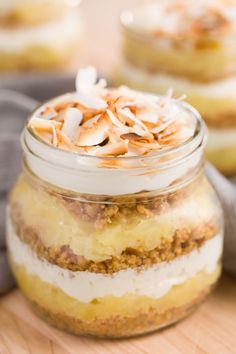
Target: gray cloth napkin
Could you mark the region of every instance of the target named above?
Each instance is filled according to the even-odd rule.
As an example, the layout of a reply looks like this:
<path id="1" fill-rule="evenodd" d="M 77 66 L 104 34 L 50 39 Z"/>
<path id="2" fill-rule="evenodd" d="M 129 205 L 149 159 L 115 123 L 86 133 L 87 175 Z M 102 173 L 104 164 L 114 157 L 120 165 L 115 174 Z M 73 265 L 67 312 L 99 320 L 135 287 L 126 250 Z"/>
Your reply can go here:
<path id="1" fill-rule="evenodd" d="M 74 90 L 74 78 L 71 76 L 48 74 L 42 74 L 38 75 L 30 74 L 26 75 L 19 74 L 11 76 L 2 76 L 0 79 L 0 295 L 11 289 L 14 285 L 14 281 L 9 268 L 7 260 L 5 237 L 5 211 L 8 192 L 15 181 L 21 167 L 20 133 L 30 113 L 36 106 L 38 101 L 43 101 L 61 94 L 65 92 L 69 92 Z"/>
<path id="2" fill-rule="evenodd" d="M 34 77 L 30 76 L 25 78 L 6 78 L 0 81 L 0 294 L 4 293 L 12 287 L 14 283 L 8 265 L 6 257 L 5 238 L 5 209 L 7 194 L 15 179 L 20 169 L 21 163 L 21 150 L 19 141 L 20 133 L 29 114 L 37 103 L 36 101 L 45 100 L 63 93 L 73 91 L 74 87 L 74 79 L 71 77 L 53 77 L 52 74 L 49 78 L 43 77 Z M 232 225 L 226 229 L 230 231 L 230 237 L 227 230 L 226 244 L 224 257 L 225 261 L 225 268 L 236 276 L 236 225 L 232 230 Z M 206 170 L 209 177 L 218 193 L 221 200 L 225 203 L 225 195 L 222 196 L 223 187 L 224 183 L 226 189 L 229 182 L 212 168 Z M 24 94 L 31 94 L 31 99 L 16 92 L 5 91 L 8 89 L 20 90 Z M 229 194 L 235 194 L 235 202 L 236 200 L 236 187 Z M 232 183 L 229 188 L 234 185 Z M 228 208 L 224 208 L 228 212 Z M 236 205 L 234 207 L 236 211 Z"/>

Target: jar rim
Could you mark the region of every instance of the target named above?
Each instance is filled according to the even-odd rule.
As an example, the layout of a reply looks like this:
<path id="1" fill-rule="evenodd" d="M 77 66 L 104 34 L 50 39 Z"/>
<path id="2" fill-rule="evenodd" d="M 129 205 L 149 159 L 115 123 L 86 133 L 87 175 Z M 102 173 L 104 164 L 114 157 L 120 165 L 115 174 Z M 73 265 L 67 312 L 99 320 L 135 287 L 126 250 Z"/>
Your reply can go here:
<path id="1" fill-rule="evenodd" d="M 174 153 L 181 153 L 181 150 L 187 150 L 186 154 L 181 155 L 177 160 L 182 160 L 188 155 L 195 151 L 195 148 L 200 147 L 204 148 L 207 140 L 207 130 L 206 125 L 199 112 L 192 106 L 186 102 L 176 100 L 176 104 L 180 106 L 184 110 L 190 113 L 195 121 L 195 130 L 193 136 L 179 145 L 168 147 L 162 150 L 151 153 L 147 155 L 125 156 L 96 156 L 87 154 L 83 154 L 71 151 L 64 150 L 48 144 L 35 134 L 31 128 L 26 125 L 23 131 L 21 139 L 21 144 L 24 151 L 27 150 L 34 154 L 27 141 L 30 137 L 31 142 L 34 143 L 41 144 L 41 146 L 46 147 L 50 152 L 59 154 L 67 159 L 81 159 L 85 161 L 106 162 L 116 161 L 119 162 L 137 162 L 141 160 L 144 162 L 152 161 L 160 158 L 167 157 Z M 39 105 L 31 114 L 28 119 L 29 120 L 43 107 L 48 104 L 74 94 L 76 92 L 70 92 L 53 98 Z M 167 163 L 176 162 L 176 160 L 169 159 Z M 191 147 L 193 143 L 196 143 L 195 147 Z M 160 165 L 166 165 L 163 161 Z M 156 94 L 159 98 L 161 95 Z"/>
<path id="2" fill-rule="evenodd" d="M 43 141 L 34 135 L 30 129 L 26 126 L 21 137 L 21 142 L 24 153 L 24 157 L 27 164 L 32 172 L 43 180 L 63 189 L 85 194 L 108 195 L 119 195 L 134 194 L 146 191 L 163 190 L 167 188 L 172 188 L 173 184 L 178 188 L 181 184 L 180 179 L 190 180 L 197 170 L 202 162 L 203 153 L 203 149 L 206 143 L 206 126 L 200 115 L 191 105 L 177 100 L 176 103 L 180 105 L 191 114 L 195 124 L 195 134 L 188 140 L 176 147 L 173 147 L 165 151 L 158 152 L 145 156 L 113 157 L 89 156 L 59 149 Z M 53 99 L 60 101 L 66 94 Z M 35 114 L 44 106 L 42 105 L 32 113 Z"/>

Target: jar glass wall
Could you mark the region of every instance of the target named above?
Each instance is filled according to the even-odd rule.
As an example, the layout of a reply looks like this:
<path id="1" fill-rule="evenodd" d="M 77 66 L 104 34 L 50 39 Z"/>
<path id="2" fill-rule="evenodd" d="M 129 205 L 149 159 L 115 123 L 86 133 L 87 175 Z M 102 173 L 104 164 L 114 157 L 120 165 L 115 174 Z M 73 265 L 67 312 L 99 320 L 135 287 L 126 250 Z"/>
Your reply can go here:
<path id="1" fill-rule="evenodd" d="M 205 142 L 205 127 L 196 112 L 182 103 L 177 103 L 194 116 L 196 127 L 195 136 L 177 148 L 171 148 L 151 156 L 123 158 L 107 158 L 83 156 L 66 151 L 58 150 L 40 141 L 27 127 L 22 137 L 22 144 L 25 154 L 23 171 L 10 195 L 8 210 L 8 242 L 10 262 L 19 286 L 37 313 L 53 325 L 73 333 L 109 337 L 127 337 L 154 331 L 184 318 L 202 301 L 215 285 L 220 275 L 222 246 L 222 212 L 215 193 L 204 176 L 202 155 Z M 102 164 L 102 168 L 94 169 L 95 164 Z"/>

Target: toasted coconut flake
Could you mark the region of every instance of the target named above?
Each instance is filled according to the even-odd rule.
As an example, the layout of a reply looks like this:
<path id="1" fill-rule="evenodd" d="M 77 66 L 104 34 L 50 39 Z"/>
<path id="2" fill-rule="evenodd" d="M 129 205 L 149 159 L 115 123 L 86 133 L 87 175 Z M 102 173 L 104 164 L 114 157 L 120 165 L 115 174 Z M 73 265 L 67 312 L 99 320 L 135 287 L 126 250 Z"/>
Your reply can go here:
<path id="1" fill-rule="evenodd" d="M 168 121 L 163 123 L 156 127 L 152 129 L 151 128 L 151 133 L 155 135 L 159 134 L 160 133 L 170 126 L 175 120 L 170 120 Z"/>
<path id="2" fill-rule="evenodd" d="M 75 147 L 71 140 L 60 130 L 57 130 L 58 142 L 59 144 L 63 144 L 67 146 L 69 148 L 73 150 L 74 146 Z"/>
<path id="3" fill-rule="evenodd" d="M 69 94 L 62 98 L 61 102 L 57 99 L 40 111 L 29 121 L 28 126 L 47 143 L 62 149 L 87 155 L 90 154 L 98 156 L 145 156 L 154 151 L 163 149 L 167 147 L 180 144 L 194 135 L 195 127 L 190 114 L 182 108 L 179 102 L 172 98 L 173 91 L 169 90 L 166 95 L 162 97 L 131 90 L 125 87 L 114 89 L 105 89 L 106 85 L 105 79 L 98 82 L 96 72 L 93 68 L 88 68 L 78 74 L 76 85 L 78 91 L 74 94 Z"/>
<path id="4" fill-rule="evenodd" d="M 40 134 L 40 138 L 45 142 L 48 144 L 51 144 L 52 142 L 52 134 L 51 130 L 49 131 L 41 131 Z M 37 134 L 37 130 L 36 132 L 34 128 L 33 129 L 34 133 Z"/>
<path id="5" fill-rule="evenodd" d="M 105 109 L 107 108 L 107 104 L 106 103 L 103 99 L 95 97 L 90 96 L 86 96 L 82 94 L 79 93 L 78 92 L 76 97 L 80 104 L 84 105 L 86 107 L 99 110 L 101 109 Z"/>
<path id="6" fill-rule="evenodd" d="M 117 118 L 116 117 L 109 109 L 105 112 L 107 112 L 109 118 L 112 123 L 113 124 L 117 127 L 123 129 L 121 130 L 127 131 L 129 130 L 125 125 L 121 123 L 121 121 Z"/>
<path id="7" fill-rule="evenodd" d="M 52 129 L 51 127 L 52 131 L 52 142 L 53 146 L 55 146 L 56 147 L 58 143 L 57 134 L 55 126 L 52 125 Z"/>
<path id="8" fill-rule="evenodd" d="M 130 144 L 140 147 L 146 148 L 150 150 L 159 148 L 161 146 L 155 141 L 151 141 L 134 133 L 127 133 L 129 134 L 125 134 L 121 135 L 122 140 L 123 139 L 127 139 L 128 140 Z"/>
<path id="9" fill-rule="evenodd" d="M 88 128 L 84 128 L 83 125 L 80 129 L 80 135 L 76 143 L 77 146 L 82 146 L 82 147 L 99 145 L 100 144 L 106 139 L 108 138 L 109 133 L 109 126 L 104 118 L 105 117 L 100 117 L 98 121 L 92 124 L 92 126 Z"/>
<path id="10" fill-rule="evenodd" d="M 43 118 L 49 120 L 54 118 L 58 115 L 57 114 L 56 110 L 52 107 L 46 106 L 40 113 L 40 118 Z"/>
<path id="11" fill-rule="evenodd" d="M 40 130 L 49 130 L 49 132 L 52 128 L 52 126 L 61 126 L 61 123 L 53 120 L 46 120 L 39 118 L 35 117 L 31 118 L 31 119 L 28 124 L 29 127 Z"/>
<path id="12" fill-rule="evenodd" d="M 91 66 L 88 67 L 83 69 L 81 69 L 79 70 L 76 78 L 76 91 L 84 95 L 88 95 L 91 94 L 91 89 L 95 86 L 97 79 L 97 73 L 95 68 Z"/>
<path id="13" fill-rule="evenodd" d="M 123 141 L 120 136 L 120 132 L 115 129 L 111 130 L 109 132 L 109 142 L 112 143 L 117 143 Z"/>
<path id="14" fill-rule="evenodd" d="M 140 107 L 137 111 L 137 116 L 141 121 L 150 123 L 157 124 L 158 119 L 158 115 L 157 110 L 152 108 L 148 108 Z"/>
<path id="15" fill-rule="evenodd" d="M 91 108 L 99 109 L 103 109 L 107 107 L 106 102 L 102 98 L 98 97 L 103 91 L 106 86 L 106 81 L 103 79 L 96 84 L 97 80 L 97 73 L 95 67 L 90 67 L 83 69 L 79 70 L 76 79 L 76 84 L 77 98 L 80 103 L 85 106 Z"/>
<path id="16" fill-rule="evenodd" d="M 76 79 L 75 88 L 76 86 L 76 91 L 81 94 L 86 96 L 89 95 L 98 94 L 102 92 L 103 90 L 107 85 L 106 80 L 102 79 L 97 83 L 97 71 L 93 66 L 89 66 L 89 67 L 79 70 Z"/>
<path id="17" fill-rule="evenodd" d="M 151 150 L 157 150 L 161 148 L 161 146 L 158 142 L 154 142 L 152 143 L 143 141 L 143 142 L 141 141 L 129 140 L 129 143 L 136 146 L 137 147 L 145 148 L 146 149 L 150 151 Z"/>
<path id="18" fill-rule="evenodd" d="M 142 121 L 135 116 L 128 108 L 124 108 L 126 109 L 118 109 L 119 114 L 124 115 L 122 116 L 126 117 L 131 120 L 138 125 L 146 132 L 148 132 L 148 129 Z"/>
<path id="19" fill-rule="evenodd" d="M 96 115 L 93 117 L 87 120 L 83 123 L 83 127 L 88 128 L 92 127 L 93 123 L 97 122 L 98 120 L 101 116 L 101 114 L 97 114 L 99 115 Z"/>
<path id="20" fill-rule="evenodd" d="M 73 142 L 75 142 L 77 138 L 78 140 L 79 130 L 79 126 L 82 120 L 83 116 L 80 110 L 76 108 L 71 108 L 67 110 L 65 120 L 63 125 L 62 132 L 64 134 Z"/>
<path id="21" fill-rule="evenodd" d="M 92 152 L 90 149 L 90 154 L 97 156 L 118 156 L 126 154 L 128 151 L 128 140 L 123 140 L 123 141 L 116 143 L 111 143 L 107 145 L 102 147 L 98 147 L 92 150 Z"/>

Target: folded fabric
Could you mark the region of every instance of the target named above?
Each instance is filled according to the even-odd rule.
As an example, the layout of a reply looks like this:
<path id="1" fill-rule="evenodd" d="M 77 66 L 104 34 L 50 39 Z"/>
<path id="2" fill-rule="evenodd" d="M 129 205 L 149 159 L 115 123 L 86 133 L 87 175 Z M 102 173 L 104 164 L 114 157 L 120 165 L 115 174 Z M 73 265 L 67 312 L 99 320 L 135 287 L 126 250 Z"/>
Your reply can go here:
<path id="1" fill-rule="evenodd" d="M 6 252 L 0 250 L 0 294 L 4 294 L 14 286 L 14 280 L 10 270 L 7 258 Z"/>
<path id="2" fill-rule="evenodd" d="M 38 101 L 45 100 L 51 97 L 54 97 L 67 91 L 73 91 L 74 85 L 74 78 L 71 76 L 48 74 L 43 75 L 25 74 L 20 74 L 9 77 L 2 77 L 0 81 L 0 295 L 11 289 L 15 285 L 11 274 L 7 260 L 5 240 L 5 210 L 8 192 L 13 184 L 20 170 L 21 162 L 20 133 L 30 113 L 36 106 Z M 21 94 L 28 94 L 30 97 Z M 16 90 L 21 92 L 20 94 Z"/>

